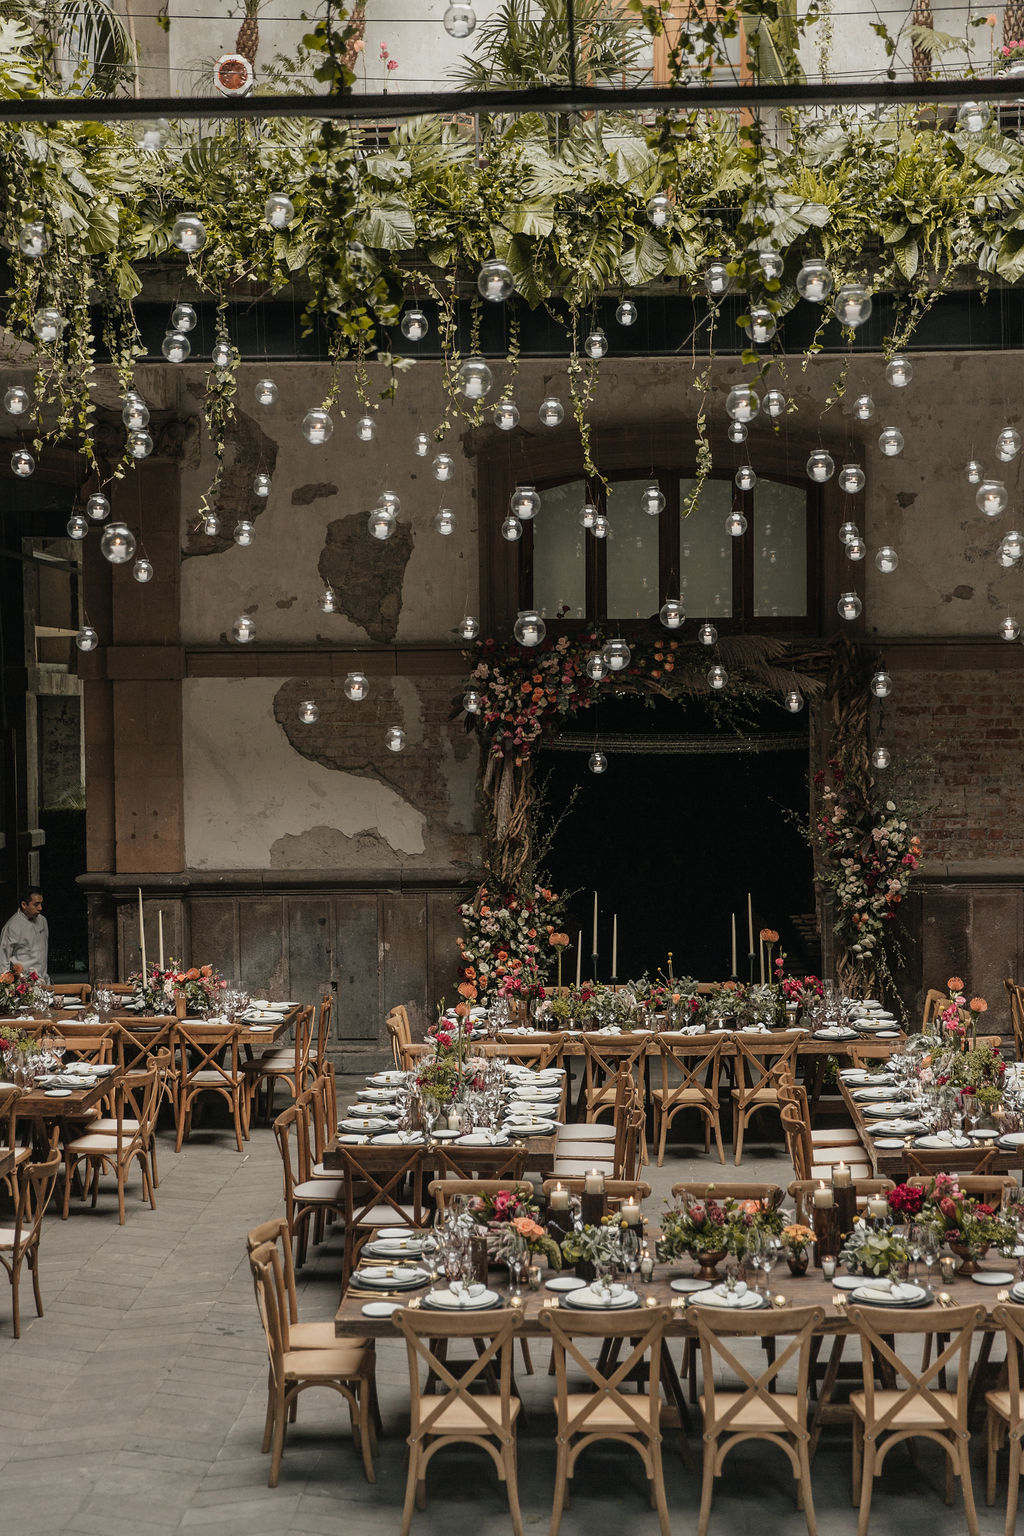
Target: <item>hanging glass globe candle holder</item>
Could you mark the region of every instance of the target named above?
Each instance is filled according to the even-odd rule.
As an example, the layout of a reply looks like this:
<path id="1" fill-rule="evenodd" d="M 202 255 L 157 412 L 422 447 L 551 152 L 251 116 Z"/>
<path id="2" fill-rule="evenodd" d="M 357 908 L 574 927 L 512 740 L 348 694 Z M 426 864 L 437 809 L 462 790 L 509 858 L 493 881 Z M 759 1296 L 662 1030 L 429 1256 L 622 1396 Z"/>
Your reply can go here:
<path id="1" fill-rule="evenodd" d="M 428 454 L 431 444 L 431 440 L 428 434 L 421 432 L 414 437 L 414 449 L 416 456 L 424 457 Z"/>
<path id="2" fill-rule="evenodd" d="M 173 310 L 170 321 L 170 329 L 185 333 L 189 332 L 197 325 L 197 314 L 194 306 L 189 303 L 178 303 Z"/>
<path id="3" fill-rule="evenodd" d="M 554 428 L 560 425 L 564 418 L 564 408 L 560 400 L 556 397 L 548 397 L 542 401 L 538 412 L 541 423 L 546 427 Z"/>
<path id="4" fill-rule="evenodd" d="M 446 32 L 452 37 L 459 40 L 466 38 L 475 30 L 477 19 L 475 11 L 471 5 L 463 3 L 452 3 L 446 9 L 442 18 L 442 23 Z"/>
<path id="5" fill-rule="evenodd" d="M 863 470 L 860 466 L 853 464 L 848 464 L 843 466 L 840 472 L 838 482 L 841 490 L 848 494 L 855 494 L 864 489 L 866 478 Z"/>
<path id="6" fill-rule="evenodd" d="M 726 412 L 734 422 L 748 423 L 757 415 L 760 405 L 760 398 L 750 385 L 740 383 L 730 389 L 726 398 Z"/>
<path id="7" fill-rule="evenodd" d="M 841 286 L 836 293 L 833 305 L 835 316 L 845 328 L 856 329 L 867 321 L 872 313 L 873 304 L 872 297 L 861 283 L 849 283 Z"/>
<path id="8" fill-rule="evenodd" d="M 665 193 L 656 193 L 649 198 L 646 205 L 646 215 L 649 223 L 656 229 L 662 229 L 666 227 L 671 216 L 672 206 L 671 200 Z"/>
<path id="9" fill-rule="evenodd" d="M 300 702 L 298 709 L 298 717 L 301 723 L 306 724 L 314 724 L 318 720 L 320 712 L 317 704 L 314 700 L 308 699 Z"/>
<path id="10" fill-rule="evenodd" d="M 271 476 L 265 472 L 259 472 L 254 476 L 253 485 L 253 491 L 256 496 L 263 499 L 268 498 L 270 494 L 272 486 Z"/>
<path id="11" fill-rule="evenodd" d="M 667 599 L 659 611 L 659 620 L 664 627 L 670 630 L 675 630 L 681 627 L 686 619 L 681 599 Z"/>
<path id="12" fill-rule="evenodd" d="M 483 298 L 496 303 L 506 301 L 514 291 L 514 281 L 512 271 L 505 262 L 495 259 L 484 261 L 478 275 L 478 289 Z"/>
<path id="13" fill-rule="evenodd" d="M 996 441 L 996 455 L 1002 462 L 1011 462 L 1020 451 L 1022 439 L 1019 433 L 1011 428 L 1005 428 L 999 434 Z"/>
<path id="14" fill-rule="evenodd" d="M 886 698 L 891 694 L 893 685 L 891 676 L 882 668 L 873 674 L 870 684 L 870 689 L 873 696 L 880 699 Z"/>
<path id="15" fill-rule="evenodd" d="M 89 526 L 85 517 L 80 514 L 73 514 L 69 519 L 67 525 L 67 534 L 72 540 L 79 541 L 84 540 L 88 533 Z"/>
<path id="16" fill-rule="evenodd" d="M 730 289 L 732 280 L 726 264 L 716 260 L 708 265 L 704 277 L 704 286 L 708 297 L 714 301 L 724 297 Z"/>
<path id="17" fill-rule="evenodd" d="M 908 387 L 913 378 L 913 367 L 909 359 L 901 354 L 893 357 L 886 366 L 886 378 L 893 387 L 900 388 Z"/>
<path id="18" fill-rule="evenodd" d="M 1024 552 L 1024 536 L 1019 530 L 1009 530 L 1001 542 L 1001 546 L 1010 556 L 1013 561 L 1019 560 Z"/>
<path id="19" fill-rule="evenodd" d="M 788 712 L 796 714 L 802 711 L 804 707 L 804 698 L 802 694 L 799 690 L 793 689 L 787 692 L 784 697 L 784 706 Z"/>
<path id="20" fill-rule="evenodd" d="M 66 321 L 59 311 L 51 306 L 46 306 L 37 311 L 32 320 L 32 330 L 38 339 L 47 344 L 53 343 L 59 340 L 66 325 Z"/>
<path id="21" fill-rule="evenodd" d="M 618 305 L 616 311 L 616 320 L 619 325 L 628 327 L 636 323 L 638 316 L 638 310 L 636 305 L 631 299 L 623 299 Z"/>
<path id="22" fill-rule="evenodd" d="M 751 465 L 740 465 L 734 477 L 734 482 L 739 490 L 746 492 L 753 490 L 757 482 L 757 476 Z"/>
<path id="23" fill-rule="evenodd" d="M 728 440 L 734 444 L 741 444 L 747 440 L 748 436 L 748 429 L 744 422 L 738 421 L 731 421 L 727 430 Z"/>
<path id="24" fill-rule="evenodd" d="M 181 364 L 187 360 L 191 352 L 191 343 L 186 333 L 171 330 L 166 333 L 161 344 L 161 353 L 167 361 L 174 364 Z"/>
<path id="25" fill-rule="evenodd" d="M 237 617 L 232 626 L 232 634 L 235 641 L 240 644 L 251 643 L 255 636 L 256 629 L 253 619 L 249 616 L 244 614 Z"/>
<path id="26" fill-rule="evenodd" d="M 108 498 L 100 493 L 95 493 L 88 498 L 85 508 L 86 514 L 92 521 L 101 522 L 106 519 L 110 511 L 110 504 Z"/>
<path id="27" fill-rule="evenodd" d="M 368 532 L 376 540 L 382 542 L 390 538 L 394 533 L 397 522 L 395 514 L 383 507 L 378 506 L 369 513 L 367 521 Z"/>
<path id="28" fill-rule="evenodd" d="M 318 600 L 318 607 L 325 613 L 333 613 L 337 611 L 337 600 L 335 592 L 331 586 L 326 586 L 319 595 Z"/>
<path id="29" fill-rule="evenodd" d="M 308 410 L 303 418 L 302 427 L 303 435 L 310 444 L 317 446 L 325 444 L 333 434 L 334 424 L 329 412 L 319 407 Z"/>
<path id="30" fill-rule="evenodd" d="M 4 407 L 8 414 L 16 417 L 26 413 L 30 407 L 31 398 L 27 389 L 20 385 L 14 385 L 7 389 L 4 396 Z"/>
<path id="31" fill-rule="evenodd" d="M 49 247 L 49 239 L 44 223 L 37 221 L 29 221 L 20 228 L 18 239 L 18 246 L 22 255 L 29 259 L 36 259 L 45 254 Z"/>
<path id="32" fill-rule="evenodd" d="M 899 555 L 895 548 L 890 545 L 884 545 L 876 552 L 875 563 L 878 570 L 884 574 L 890 574 L 896 570 L 899 564 Z"/>
<path id="33" fill-rule="evenodd" d="M 148 425 L 150 418 L 150 411 L 141 396 L 133 393 L 126 398 L 122 412 L 122 420 L 126 428 L 133 431 L 144 429 Z"/>
<path id="34" fill-rule="evenodd" d="M 384 510 L 397 516 L 401 509 L 401 504 L 400 499 L 397 494 L 390 490 L 385 489 L 381 494 L 378 500 L 378 506 Z"/>
<path id="35" fill-rule="evenodd" d="M 999 627 L 999 633 L 1001 638 L 1006 641 L 1015 641 L 1020 635 L 1021 627 L 1018 621 L 1013 617 L 1008 615 L 1002 621 Z"/>
<path id="36" fill-rule="evenodd" d="M 173 225 L 171 239 L 174 246 L 186 254 L 196 254 L 206 245 L 207 237 L 204 225 L 198 216 L 190 213 L 179 216 Z"/>
<path id="37" fill-rule="evenodd" d="M 978 134 L 984 131 L 990 122 L 991 114 L 989 106 L 985 103 L 968 101 L 961 104 L 957 112 L 957 126 L 969 134 Z"/>
<path id="38" fill-rule="evenodd" d="M 233 533 L 234 543 L 240 547 L 251 547 L 254 537 L 254 525 L 249 519 L 241 519 L 236 523 Z"/>
<path id="39" fill-rule="evenodd" d="M 749 329 L 750 337 L 754 344 L 760 346 L 768 344 L 775 335 L 777 330 L 777 323 L 774 315 L 768 306 L 751 306 L 749 318 L 750 322 Z"/>
<path id="40" fill-rule="evenodd" d="M 592 531 L 596 520 L 599 514 L 597 508 L 591 502 L 586 502 L 578 517 L 579 524 L 584 530 Z"/>
<path id="41" fill-rule="evenodd" d="M 833 287 L 833 278 L 825 263 L 817 259 L 812 259 L 804 262 L 797 275 L 795 282 L 797 290 L 801 297 L 813 303 L 822 304 L 828 299 Z"/>
<path id="42" fill-rule="evenodd" d="M 773 420 L 779 420 L 787 413 L 788 402 L 784 393 L 780 390 L 774 388 L 767 391 L 763 398 L 762 407 L 764 414 Z"/>
<path id="43" fill-rule="evenodd" d="M 419 342 L 427 335 L 429 328 L 429 322 L 425 313 L 418 307 L 413 307 L 404 311 L 401 318 L 400 327 L 403 337 L 412 342 Z"/>
<path id="44" fill-rule="evenodd" d="M 765 282 L 773 282 L 778 280 L 782 275 L 784 267 L 783 259 L 780 253 L 772 248 L 767 248 L 757 252 L 757 262 Z"/>
<path id="45" fill-rule="evenodd" d="M 134 557 L 136 550 L 136 540 L 127 525 L 121 522 L 110 523 L 104 530 L 100 539 L 100 550 L 105 559 L 116 565 L 126 564 Z"/>
<path id="46" fill-rule="evenodd" d="M 520 412 L 514 401 L 506 399 L 500 402 L 495 406 L 492 419 L 498 429 L 504 431 L 511 431 L 518 425 L 520 418 Z"/>
<path id="47" fill-rule="evenodd" d="M 611 537 L 611 526 L 610 521 L 606 515 L 598 512 L 593 521 L 591 532 L 594 538 L 599 539 L 607 539 Z"/>
<path id="48" fill-rule="evenodd" d="M 278 387 L 273 379 L 264 378 L 257 381 L 254 392 L 257 403 L 263 407 L 269 407 L 275 404 L 278 398 Z"/>
<path id="49" fill-rule="evenodd" d="M 697 638 L 699 643 L 707 647 L 712 647 L 717 643 L 718 637 L 718 632 L 716 627 L 710 622 L 706 622 L 699 627 L 697 634 Z"/>
<path id="50" fill-rule="evenodd" d="M 532 648 L 540 644 L 546 635 L 546 625 L 537 610 L 524 610 L 519 612 L 513 631 L 516 641 L 521 645 Z"/>
<path id="51" fill-rule="evenodd" d="M 521 520 L 532 520 L 541 508 L 541 497 L 532 485 L 521 485 L 516 487 L 510 498 L 509 507 L 511 514 Z"/>
<path id="52" fill-rule="evenodd" d="M 91 625 L 83 624 L 77 633 L 75 639 L 76 646 L 80 651 L 87 652 L 95 650 L 99 643 L 99 637 L 97 632 Z"/>
<path id="53" fill-rule="evenodd" d="M 32 475 L 36 467 L 36 462 L 33 455 L 29 450 L 22 448 L 14 451 L 11 457 L 11 468 L 15 476 L 22 478 L 27 478 Z"/>
<path id="54" fill-rule="evenodd" d="M 891 754 L 889 749 L 883 745 L 879 745 L 873 749 L 871 757 L 872 766 L 877 769 L 883 770 L 889 767 L 891 763 Z"/>
<path id="55" fill-rule="evenodd" d="M 845 541 L 845 554 L 847 559 L 854 562 L 859 562 L 865 558 L 867 550 L 866 541 L 858 534 Z"/>
<path id="56" fill-rule="evenodd" d="M 482 357 L 475 355 L 464 360 L 458 370 L 458 392 L 466 399 L 472 401 L 483 399 L 492 387 L 493 381 L 492 371 Z"/>
<path id="57" fill-rule="evenodd" d="M 1003 542 L 999 546 L 997 552 L 997 561 L 1000 566 L 1005 569 L 1011 569 L 1017 562 L 1019 557 L 1012 552 L 1012 549 Z"/>
<path id="58" fill-rule="evenodd" d="M 590 772 L 597 775 L 601 775 L 607 770 L 608 762 L 606 755 L 597 749 L 590 754 L 588 764 Z"/>
<path id="59" fill-rule="evenodd" d="M 480 624 L 477 618 L 468 614 L 463 616 L 457 627 L 460 638 L 468 642 L 477 638 L 480 631 Z"/>
<path id="60" fill-rule="evenodd" d="M 986 516 L 993 517 L 999 516 L 1006 508 L 1008 498 L 1004 483 L 999 481 L 986 479 L 980 484 L 976 493 L 976 503 L 978 507 Z"/>
<path id="61" fill-rule="evenodd" d="M 624 671 L 629 665 L 631 658 L 631 650 L 627 642 L 622 637 L 615 637 L 607 641 L 602 649 L 602 656 L 610 671 L 615 673 Z"/>
<path id="62" fill-rule="evenodd" d="M 503 522 L 500 530 L 503 538 L 508 542 L 515 542 L 521 539 L 523 531 L 522 524 L 515 518 L 510 515 Z"/>
<path id="63" fill-rule="evenodd" d="M 206 536 L 216 536 L 220 530 L 220 520 L 218 514 L 211 512 L 205 515 L 203 522 L 203 531 Z"/>
<path id="64" fill-rule="evenodd" d="M 855 522 L 847 521 L 841 527 L 839 531 L 839 538 L 841 543 L 845 545 L 851 540 L 859 537 L 859 531 Z"/>
<path id="65" fill-rule="evenodd" d="M 268 196 L 264 206 L 264 217 L 272 229 L 279 231 L 287 229 L 293 221 L 295 212 L 294 206 L 290 199 L 284 193 L 273 193 Z"/>
<path id="66" fill-rule="evenodd" d="M 859 617 L 863 609 L 863 605 L 859 596 L 853 591 L 842 594 L 837 603 L 837 612 L 842 619 L 852 621 Z"/>
<path id="67" fill-rule="evenodd" d="M 463 694 L 462 705 L 463 709 L 469 714 L 479 714 L 482 706 L 482 697 L 478 690 L 474 688 L 470 688 Z"/>
<path id="68" fill-rule="evenodd" d="M 593 360 L 600 360 L 608 353 L 608 342 L 606 334 L 599 326 L 586 336 L 584 343 L 584 350 L 587 356 Z"/>
<path id="69" fill-rule="evenodd" d="M 455 466 L 453 457 L 445 453 L 440 453 L 432 460 L 432 475 L 435 480 L 442 483 L 452 480 Z"/>
<path id="70" fill-rule="evenodd" d="M 969 484 L 980 484 L 984 476 L 983 465 L 978 461 L 972 458 L 965 467 L 965 475 Z"/>
<path id="71" fill-rule="evenodd" d="M 806 465 L 806 470 L 809 478 L 816 483 L 825 483 L 831 479 L 835 471 L 835 464 L 833 458 L 826 450 L 819 448 L 809 454 Z"/>
<path id="72" fill-rule="evenodd" d="M 153 449 L 153 440 L 148 431 L 142 430 L 128 432 L 127 440 L 127 449 L 131 457 L 138 461 L 145 459 L 150 455 Z"/>
<path id="73" fill-rule="evenodd" d="M 346 675 L 343 686 L 346 697 L 353 702 L 361 702 L 368 696 L 369 690 L 368 680 L 364 673 L 358 670 L 354 670 Z"/>
<path id="74" fill-rule="evenodd" d="M 373 418 L 369 416 L 364 416 L 359 418 L 356 424 L 356 433 L 358 440 L 365 442 L 369 442 L 374 440 L 376 436 L 376 424 Z"/>
<path id="75" fill-rule="evenodd" d="M 598 652 L 591 652 L 587 658 L 585 665 L 585 670 L 588 676 L 592 681 L 601 682 L 608 674 L 609 669 L 602 654 Z"/>
<path id="76" fill-rule="evenodd" d="M 438 535 L 449 536 L 454 532 L 456 525 L 456 519 L 454 511 L 449 508 L 442 508 L 435 515 L 433 519 L 433 525 Z"/>
<path id="77" fill-rule="evenodd" d="M 890 457 L 897 456 L 902 452 L 904 445 L 904 436 L 898 429 L 890 427 L 883 430 L 879 437 L 878 446 L 883 454 Z"/>
<path id="78" fill-rule="evenodd" d="M 853 409 L 853 414 L 856 419 L 865 422 L 872 420 L 875 414 L 875 406 L 872 397 L 866 393 L 855 398 Z"/>
<path id="79" fill-rule="evenodd" d="M 726 516 L 725 525 L 726 532 L 732 537 L 740 537 L 746 532 L 748 524 L 746 518 L 740 510 L 733 510 Z"/>
<path id="80" fill-rule="evenodd" d="M 666 504 L 666 498 L 659 485 L 655 482 L 650 482 L 641 494 L 641 505 L 645 514 L 649 516 L 658 516 L 664 511 Z"/>
<path id="81" fill-rule="evenodd" d="M 139 557 L 134 563 L 132 571 L 133 579 L 140 584 L 148 584 L 154 577 L 154 568 L 150 560 L 145 557 Z"/>
<path id="82" fill-rule="evenodd" d="M 707 681 L 711 689 L 715 691 L 720 691 L 724 689 L 728 681 L 728 673 L 726 669 L 719 664 L 715 664 L 707 671 Z"/>

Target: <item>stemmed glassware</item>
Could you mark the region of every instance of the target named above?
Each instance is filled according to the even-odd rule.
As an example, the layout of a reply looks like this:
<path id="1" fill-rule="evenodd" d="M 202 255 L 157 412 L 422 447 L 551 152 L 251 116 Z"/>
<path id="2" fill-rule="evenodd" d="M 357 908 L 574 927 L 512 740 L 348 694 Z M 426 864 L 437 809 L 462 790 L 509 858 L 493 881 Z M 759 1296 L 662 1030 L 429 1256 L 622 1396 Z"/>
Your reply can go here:
<path id="1" fill-rule="evenodd" d="M 643 1239 L 640 1229 L 634 1225 L 623 1229 L 621 1240 L 621 1248 L 623 1265 L 630 1278 L 630 1285 L 633 1289 L 640 1264 L 643 1247 Z"/>
<path id="2" fill-rule="evenodd" d="M 760 1257 L 761 1267 L 765 1276 L 765 1291 L 766 1295 L 770 1294 L 770 1273 L 779 1255 L 781 1245 L 779 1239 L 770 1233 L 763 1233 Z"/>
<path id="3" fill-rule="evenodd" d="M 754 1273 L 754 1290 L 759 1291 L 758 1271 L 762 1268 L 762 1261 L 764 1257 L 766 1234 L 757 1227 L 751 1229 L 747 1236 L 745 1255 L 747 1262 Z"/>
<path id="4" fill-rule="evenodd" d="M 940 1244 L 937 1234 L 931 1226 L 923 1225 L 919 1228 L 920 1236 L 920 1255 L 926 1269 L 926 1283 L 930 1286 L 932 1269 L 938 1259 Z"/>

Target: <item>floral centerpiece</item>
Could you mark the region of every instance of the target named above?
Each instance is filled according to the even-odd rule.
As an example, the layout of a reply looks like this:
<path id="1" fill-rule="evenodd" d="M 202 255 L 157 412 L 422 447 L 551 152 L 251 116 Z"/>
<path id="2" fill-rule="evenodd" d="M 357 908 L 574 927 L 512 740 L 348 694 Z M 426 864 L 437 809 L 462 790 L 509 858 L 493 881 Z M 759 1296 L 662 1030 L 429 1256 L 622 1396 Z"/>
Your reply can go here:
<path id="1" fill-rule="evenodd" d="M 468 1067 L 467 1056 L 468 1032 L 464 1019 L 457 1014 L 445 1014 L 442 1000 L 437 1021 L 427 1030 L 426 1041 L 433 1049 L 433 1056 L 421 1058 L 417 1065 L 415 1081 L 421 1097 L 432 1101 L 437 1110 L 451 1105 L 466 1084 Z"/>
<path id="2" fill-rule="evenodd" d="M 0 1024 L 0 1076 L 7 1080 L 18 1080 L 18 1076 L 28 1059 L 45 1049 L 41 1034 L 27 1033 L 18 1029 L 12 1024 Z"/>
<path id="3" fill-rule="evenodd" d="M 8 971 L 0 974 L 0 1015 L 11 1016 L 43 1005 L 45 998 L 46 988 L 35 971 L 23 971 L 19 973 Z"/>
<path id="4" fill-rule="evenodd" d="M 677 1208 L 666 1211 L 662 1221 L 662 1236 L 658 1243 L 658 1257 L 669 1261 L 685 1254 L 697 1258 L 702 1278 L 716 1278 L 715 1266 L 727 1253 L 742 1258 L 746 1251 L 749 1236 L 755 1229 L 779 1235 L 785 1224 L 779 1208 L 782 1197 L 781 1191 L 770 1192 L 761 1200 L 713 1199 L 710 1189 L 706 1199 L 685 1196 Z"/>
<path id="5" fill-rule="evenodd" d="M 1024 61 L 1024 40 L 1012 40 L 1006 42 L 995 50 L 994 60 L 999 66 L 1001 72 L 1011 65 L 1021 65 Z"/>
<path id="6" fill-rule="evenodd" d="M 500 1190 L 493 1194 L 479 1194 L 470 1198 L 468 1211 L 478 1225 L 486 1229 L 489 1254 L 500 1262 L 508 1262 L 510 1256 L 525 1250 L 531 1253 L 544 1255 L 552 1269 L 562 1269 L 562 1252 L 558 1243 L 537 1220 L 538 1206 L 532 1198 L 532 1186 L 522 1185 L 513 1190 Z"/>
<path id="7" fill-rule="evenodd" d="M 877 1276 L 886 1275 L 894 1268 L 909 1263 L 909 1250 L 905 1238 L 890 1228 L 872 1229 L 859 1219 L 843 1246 L 840 1257 L 851 1273 L 861 1272 Z"/>
<path id="8" fill-rule="evenodd" d="M 978 1018 L 988 1010 L 987 1000 L 979 996 L 972 997 L 968 1004 L 963 980 L 956 975 L 947 980 L 948 1000 L 936 1012 L 933 1025 L 947 1042 L 955 1046 L 962 1046 L 970 1036 L 972 1042 L 976 1038 Z"/>
<path id="9" fill-rule="evenodd" d="M 174 1013 L 177 995 L 183 992 L 187 1012 L 194 1015 L 206 1014 L 216 1007 L 219 994 L 227 988 L 227 982 L 210 964 L 186 968 L 172 958 L 164 969 L 155 963 L 148 967 L 144 978 L 141 972 L 134 973 L 127 978 L 133 987 L 133 998 L 149 1011 L 160 1014 Z"/>
<path id="10" fill-rule="evenodd" d="M 528 893 L 494 891 L 482 883 L 471 902 L 461 904 L 458 909 L 465 933 L 456 940 L 463 960 L 460 971 L 458 1012 L 467 1015 L 471 1006 L 486 1005 L 498 998 L 527 1001 L 545 996 L 543 983 L 550 978 L 553 961 L 559 968 L 567 937 L 560 929 L 565 899 L 539 883 Z"/>
<path id="11" fill-rule="evenodd" d="M 588 1265 L 609 1268 L 618 1266 L 622 1260 L 622 1223 L 617 1215 L 611 1214 L 604 1217 L 599 1224 L 582 1224 L 566 1234 L 561 1243 L 561 1255 L 567 1262 L 576 1265 Z"/>
<path id="12" fill-rule="evenodd" d="M 812 1229 L 801 1223 L 791 1223 L 782 1227 L 779 1237 L 783 1248 L 787 1255 L 797 1259 L 805 1257 L 807 1250 L 813 1243 L 815 1239 L 815 1235 Z"/>
<path id="13" fill-rule="evenodd" d="M 991 1245 L 1004 1246 L 1015 1242 L 1015 1230 L 1011 1224 L 999 1217 L 993 1207 L 982 1201 L 963 1193 L 951 1177 L 939 1174 L 926 1189 L 920 1219 L 933 1226 L 937 1234 L 961 1260 L 960 1273 L 966 1275 L 976 1271 L 977 1261 Z"/>

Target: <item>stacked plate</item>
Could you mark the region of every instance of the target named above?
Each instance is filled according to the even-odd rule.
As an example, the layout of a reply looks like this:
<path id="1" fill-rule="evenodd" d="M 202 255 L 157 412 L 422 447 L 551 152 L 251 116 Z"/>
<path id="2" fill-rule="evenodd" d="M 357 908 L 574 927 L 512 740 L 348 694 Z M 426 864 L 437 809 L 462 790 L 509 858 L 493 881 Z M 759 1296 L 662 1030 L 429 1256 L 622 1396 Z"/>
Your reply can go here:
<path id="1" fill-rule="evenodd" d="M 929 1288 L 909 1282 L 893 1282 L 885 1277 L 865 1280 L 850 1291 L 850 1301 L 859 1304 L 888 1307 L 913 1308 L 927 1306 L 932 1302 L 932 1294 Z"/>
<path id="2" fill-rule="evenodd" d="M 585 1310 L 616 1310 L 638 1306 L 639 1302 L 637 1293 L 621 1285 L 599 1286 L 595 1283 L 563 1294 L 561 1306 Z"/>
<path id="3" fill-rule="evenodd" d="M 350 1132 L 371 1134 L 375 1132 L 385 1131 L 389 1126 L 386 1119 L 372 1117 L 358 1118 L 352 1117 L 339 1120 L 339 1129 Z"/>
<path id="4" fill-rule="evenodd" d="M 453 1289 L 440 1289 L 429 1292 L 423 1299 L 423 1306 L 432 1310 L 452 1311 L 475 1310 L 494 1308 L 503 1304 L 499 1294 L 478 1283 L 467 1286 L 463 1283 L 453 1282 Z"/>
<path id="5" fill-rule="evenodd" d="M 390 1069 L 367 1077 L 367 1085 L 374 1087 L 390 1087 L 397 1088 L 408 1080 L 409 1074 L 404 1071 L 400 1071 L 396 1069 Z"/>
<path id="6" fill-rule="evenodd" d="M 457 1144 L 461 1146 L 478 1147 L 504 1146 L 510 1143 L 511 1137 L 508 1130 L 492 1131 L 479 1130 L 457 1137 Z"/>
<path id="7" fill-rule="evenodd" d="M 414 1259 L 422 1256 L 427 1246 L 426 1236 L 409 1235 L 404 1237 L 398 1236 L 378 1237 L 365 1244 L 361 1253 L 367 1257 L 379 1259 Z"/>
<path id="8" fill-rule="evenodd" d="M 710 1286 L 706 1289 L 689 1293 L 688 1305 L 706 1305 L 731 1310 L 754 1310 L 767 1308 L 770 1304 L 769 1299 L 755 1291 L 751 1290 L 741 1282 L 731 1289 L 723 1284 Z"/>
<path id="9" fill-rule="evenodd" d="M 355 1291 L 386 1292 L 397 1292 L 412 1291 L 420 1288 L 430 1280 L 430 1273 L 422 1267 L 396 1265 L 385 1267 L 377 1267 L 354 1271 L 350 1278 L 350 1286 Z"/>
<path id="10" fill-rule="evenodd" d="M 914 1144 L 916 1148 L 927 1150 L 941 1150 L 962 1149 L 970 1147 L 972 1143 L 969 1137 L 957 1135 L 951 1132 L 940 1132 L 916 1137 Z"/>
<path id="11" fill-rule="evenodd" d="M 389 1130 L 373 1136 L 373 1144 L 378 1145 L 400 1146 L 407 1145 L 420 1145 L 424 1143 L 425 1139 L 422 1133 L 417 1131 L 405 1130 L 395 1131 Z M 382 1126 L 388 1122 L 380 1122 Z"/>

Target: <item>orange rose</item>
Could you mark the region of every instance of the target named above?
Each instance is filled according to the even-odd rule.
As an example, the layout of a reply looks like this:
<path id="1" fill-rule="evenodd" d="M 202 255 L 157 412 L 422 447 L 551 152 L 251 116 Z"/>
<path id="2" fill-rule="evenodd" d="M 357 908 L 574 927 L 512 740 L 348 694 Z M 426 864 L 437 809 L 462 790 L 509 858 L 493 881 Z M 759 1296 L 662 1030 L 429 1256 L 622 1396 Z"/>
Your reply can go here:
<path id="1" fill-rule="evenodd" d="M 205 965 L 200 968 L 200 973 L 202 977 L 210 977 L 213 973 L 213 969 L 212 965 Z"/>
<path id="2" fill-rule="evenodd" d="M 950 993 L 954 993 L 962 991 L 964 986 L 964 981 L 960 978 L 955 976 L 948 979 L 947 983 L 947 987 Z"/>
<path id="3" fill-rule="evenodd" d="M 200 979 L 200 972 L 196 967 L 191 967 L 185 974 L 184 980 L 193 981 Z"/>
<path id="4" fill-rule="evenodd" d="M 528 930 L 528 937 L 534 939 L 537 935 L 537 929 L 531 926 Z"/>
<path id="5" fill-rule="evenodd" d="M 7 971 L 0 976 L 0 983 L 12 983 L 15 979 L 13 972 Z"/>
<path id="6" fill-rule="evenodd" d="M 544 1236 L 544 1230 L 538 1223 L 528 1216 L 513 1218 L 511 1224 L 520 1235 L 529 1240 L 535 1240 Z"/>
<path id="7" fill-rule="evenodd" d="M 468 981 L 461 982 L 457 989 L 460 996 L 467 999 L 475 999 L 477 995 L 477 990 L 474 984 Z"/>
<path id="8" fill-rule="evenodd" d="M 764 928 L 760 932 L 759 936 L 762 942 L 773 944 L 779 941 L 779 933 L 768 928 Z"/>
<path id="9" fill-rule="evenodd" d="M 470 1008 L 469 1003 L 464 1001 L 457 1004 L 455 1008 L 456 1016 L 465 1017 L 469 1014 Z"/>
<path id="10" fill-rule="evenodd" d="M 981 997 L 975 997 L 970 1000 L 969 1005 L 970 1010 L 976 1013 L 983 1013 L 988 1010 L 988 1005 L 985 999 Z"/>

